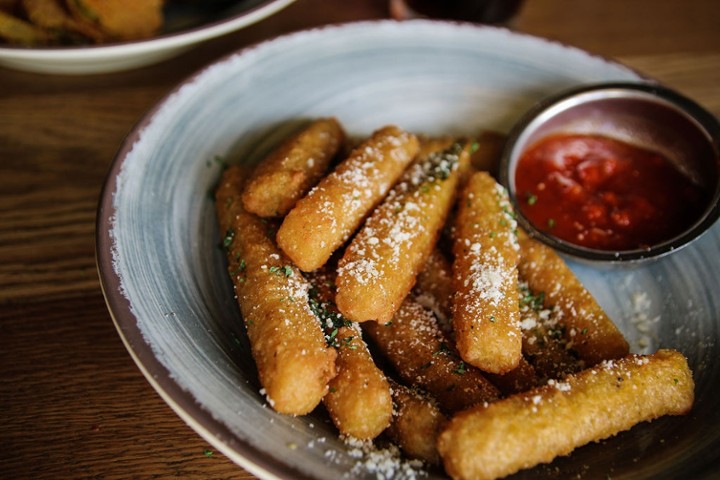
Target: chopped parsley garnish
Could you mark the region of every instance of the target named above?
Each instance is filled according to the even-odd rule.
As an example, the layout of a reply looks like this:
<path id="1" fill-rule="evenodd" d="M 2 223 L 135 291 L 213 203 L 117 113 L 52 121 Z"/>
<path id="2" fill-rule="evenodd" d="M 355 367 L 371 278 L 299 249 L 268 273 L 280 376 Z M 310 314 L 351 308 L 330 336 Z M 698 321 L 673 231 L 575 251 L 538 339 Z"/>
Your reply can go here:
<path id="1" fill-rule="evenodd" d="M 235 230 L 233 229 L 228 229 L 226 232 L 224 237 L 222 243 L 223 248 L 228 249 L 231 245 L 235 235 Z"/>
<path id="2" fill-rule="evenodd" d="M 521 295 L 520 303 L 521 307 L 527 306 L 536 311 L 542 309 L 544 304 L 545 294 L 544 292 L 539 292 L 538 294 L 534 294 L 526 287 L 521 287 L 522 297 Z"/>
<path id="3" fill-rule="evenodd" d="M 269 268 L 269 272 L 279 276 L 283 276 L 288 277 L 292 276 L 293 270 L 292 272 L 292 268 L 289 264 L 284 266 L 272 266 Z"/>
<path id="4" fill-rule="evenodd" d="M 528 194 L 527 199 L 527 201 L 526 199 L 528 205 L 534 205 L 537 201 L 537 196 L 533 194 Z"/>
<path id="5" fill-rule="evenodd" d="M 461 375 L 465 374 L 467 372 L 467 368 L 465 362 L 461 361 L 458 366 L 453 372 L 454 374 Z"/>
<path id="6" fill-rule="evenodd" d="M 438 351 L 434 352 L 433 356 L 443 355 L 447 355 L 451 353 L 451 351 L 447 344 L 445 342 L 441 342 Z"/>
<path id="7" fill-rule="evenodd" d="M 443 151 L 432 154 L 428 157 L 428 163 L 430 167 L 430 171 L 429 173 L 437 179 L 442 180 L 446 180 L 457 167 L 461 153 L 463 148 L 463 144 L 459 142 L 455 142 L 449 147 Z"/>
<path id="8" fill-rule="evenodd" d="M 502 206 L 502 210 L 509 218 L 516 219 L 517 217 L 517 215 L 515 211 L 514 211 L 509 207 L 505 205 Z"/>
<path id="9" fill-rule="evenodd" d="M 348 346 L 353 349 L 357 347 L 352 342 L 353 336 L 346 337 L 339 341 L 337 337 L 339 333 L 340 328 L 352 325 L 352 322 L 344 318 L 337 310 L 334 304 L 330 302 L 323 302 L 319 297 L 320 295 L 317 289 L 313 285 L 308 292 L 308 303 L 310 308 L 313 313 L 319 320 L 325 331 L 325 338 L 328 345 L 338 348 L 342 346 Z"/>

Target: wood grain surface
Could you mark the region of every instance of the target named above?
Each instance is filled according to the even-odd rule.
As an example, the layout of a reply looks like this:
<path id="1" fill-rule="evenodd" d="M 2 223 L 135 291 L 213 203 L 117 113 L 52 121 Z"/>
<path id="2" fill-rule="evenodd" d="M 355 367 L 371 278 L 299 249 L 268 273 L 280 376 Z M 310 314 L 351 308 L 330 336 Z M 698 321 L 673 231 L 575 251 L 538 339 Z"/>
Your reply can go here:
<path id="1" fill-rule="evenodd" d="M 205 44 L 173 60 L 158 65 L 122 73 L 79 77 L 31 74 L 0 68 L 0 439 L 0 478 L 14 479 L 135 478 L 203 478 L 241 479 L 254 477 L 211 448 L 168 407 L 146 381 L 123 346 L 103 300 L 95 264 L 94 225 L 98 199 L 107 172 L 120 143 L 141 116 L 178 83 L 204 65 L 236 49 L 280 34 L 308 27 L 364 19 L 388 18 L 386 0 L 299 0 L 280 13 L 246 29 Z M 717 0 L 528 0 L 510 28 L 554 39 L 622 62 L 677 89 L 720 116 L 720 7 Z"/>

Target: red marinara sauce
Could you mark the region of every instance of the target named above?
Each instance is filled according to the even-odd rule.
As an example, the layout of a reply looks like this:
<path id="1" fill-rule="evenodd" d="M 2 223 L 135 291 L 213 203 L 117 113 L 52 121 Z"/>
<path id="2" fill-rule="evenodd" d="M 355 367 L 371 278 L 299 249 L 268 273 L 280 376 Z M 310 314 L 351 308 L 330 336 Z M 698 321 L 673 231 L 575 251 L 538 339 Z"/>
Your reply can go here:
<path id="1" fill-rule="evenodd" d="M 517 165 L 515 182 L 518 201 L 522 213 L 537 228 L 573 244 L 601 250 L 628 250 L 645 248 L 677 235 L 692 224 L 700 215 L 704 192 L 660 154 L 604 136 L 564 134 L 551 136 L 541 140 L 523 153 Z"/>

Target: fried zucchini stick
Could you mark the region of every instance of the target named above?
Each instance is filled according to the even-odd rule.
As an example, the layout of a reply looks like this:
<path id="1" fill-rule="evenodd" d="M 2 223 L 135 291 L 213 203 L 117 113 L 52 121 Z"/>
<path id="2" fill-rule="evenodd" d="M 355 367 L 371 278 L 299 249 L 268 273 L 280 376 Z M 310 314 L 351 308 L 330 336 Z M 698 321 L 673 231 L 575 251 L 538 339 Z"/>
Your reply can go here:
<path id="1" fill-rule="evenodd" d="M 441 328 L 448 337 L 453 337 L 452 326 L 452 299 L 454 292 L 452 285 L 452 263 L 439 248 L 434 248 L 417 277 L 413 291 L 418 301 L 426 307 L 431 309 L 437 316 Z"/>
<path id="2" fill-rule="evenodd" d="M 337 374 L 329 383 L 329 392 L 323 397 L 323 402 L 340 433 L 364 440 L 373 439 L 385 430 L 391 422 L 393 409 L 389 383 L 384 374 L 375 364 L 357 324 L 338 328 L 335 338 L 338 352 L 336 362 Z"/>
<path id="3" fill-rule="evenodd" d="M 533 292 L 543 292 L 543 303 L 546 308 L 558 308 L 562 314 L 561 320 L 564 325 L 564 334 L 569 344 L 590 367 L 603 360 L 624 357 L 629 351 L 629 345 L 622 334 L 590 293 L 578 279 L 564 261 L 555 251 L 520 231 L 518 236 L 520 244 L 521 257 L 518 267 L 520 276 Z"/>
<path id="4" fill-rule="evenodd" d="M 544 307 L 543 302 L 544 295 L 535 294 L 530 291 L 526 283 L 520 281 L 520 305 L 521 325 L 523 340 L 523 354 L 533 366 L 538 377 L 538 381 L 543 383 L 551 379 L 562 379 L 568 374 L 577 372 L 584 368 L 584 363 L 570 346 L 563 333 L 565 327 L 561 321 L 562 314 L 557 308 L 549 309 Z"/>
<path id="5" fill-rule="evenodd" d="M 403 382 L 420 387 L 435 397 L 443 410 L 447 412 L 453 412 L 464 409 L 476 404 L 496 400 L 500 395 L 498 389 L 478 370 L 462 361 L 442 333 L 433 314 L 409 296 L 403 303 L 392 320 L 385 324 L 374 322 L 364 322 L 361 329 L 369 334 L 370 338 L 387 359 Z"/>
<path id="6" fill-rule="evenodd" d="M 73 15 L 79 22 L 86 22 L 99 28 L 109 39 L 124 40 L 135 40 L 149 37 L 157 33 L 163 23 L 163 0 L 73 0 L 65 3 Z"/>
<path id="7" fill-rule="evenodd" d="M 522 357 L 522 341 L 519 320 L 519 308 L 517 297 L 519 249 L 515 233 L 516 224 L 506 192 L 487 172 L 476 172 L 469 179 L 459 199 L 458 213 L 455 223 L 453 250 L 455 257 L 453 264 L 453 285 L 456 293 L 453 299 L 453 322 L 458 350 L 465 361 L 487 372 L 499 374 L 507 373 L 517 367 Z"/>
<path id="8" fill-rule="evenodd" d="M 329 391 L 322 400 L 333 422 L 341 434 L 364 440 L 374 439 L 390 425 L 393 413 L 393 405 L 390 385 L 384 373 L 376 365 L 362 336 L 359 326 L 343 318 L 333 305 L 334 289 L 333 275 L 324 268 L 310 274 L 310 281 L 313 286 L 310 297 L 311 308 L 323 323 L 329 343 L 337 349 L 338 354 L 336 361 L 337 374 L 329 383 Z"/>
<path id="9" fill-rule="evenodd" d="M 453 418 L 438 439 L 438 448 L 447 472 L 452 478 L 480 480 L 499 478 L 570 453 L 576 447 L 610 437 L 641 422 L 652 420 L 664 415 L 683 415 L 691 409 L 694 397 L 694 382 L 686 360 L 680 353 L 670 350 L 661 350 L 650 356 L 629 355 L 621 359 L 605 361 L 595 367 L 567 377 L 563 382 L 551 382 L 547 385 L 485 406 L 479 406 L 461 413 Z"/>
<path id="10" fill-rule="evenodd" d="M 328 170 L 331 162 L 342 146 L 345 139 L 344 131 L 336 118 L 321 118 L 312 122 L 286 140 L 279 146 L 270 152 L 255 168 L 248 179 L 242 198 L 245 209 L 250 212 L 262 217 L 280 217 L 286 215 L 296 202 L 312 188 Z"/>
<path id="11" fill-rule="evenodd" d="M 0 11 L 0 39 L 5 39 L 12 43 L 33 46 L 54 39 L 52 35 L 30 23 L 3 11 Z"/>
<path id="12" fill-rule="evenodd" d="M 363 221 L 367 215 L 383 198 L 418 152 L 419 144 L 416 137 L 394 126 L 387 126 L 373 133 L 371 137 L 354 149 L 347 158 L 341 163 L 304 197 L 299 200 L 285 218 L 277 234 L 277 243 L 302 271 L 312 271 L 324 265 L 334 251 L 344 243 Z"/>
<path id="13" fill-rule="evenodd" d="M 413 388 L 407 387 L 396 382 L 391 382 L 394 410 L 392 422 L 387 431 L 388 435 L 408 457 L 421 460 L 429 464 L 435 465 L 440 463 L 440 458 L 436 447 L 437 437 L 447 423 L 447 419 L 439 409 L 434 399 L 426 393 Z"/>
<path id="14" fill-rule="evenodd" d="M 339 263 L 337 282 L 337 305 L 343 315 L 354 321 L 362 322 L 372 320 L 382 323 L 389 321 L 415 283 L 417 275 L 424 265 L 434 246 L 454 200 L 459 177 L 469 164 L 469 146 L 464 142 L 456 142 L 447 148 L 431 151 L 412 165 L 382 203 L 374 211 L 347 248 Z"/>
<path id="15" fill-rule="evenodd" d="M 418 276 L 417 282 L 414 289 L 417 301 L 427 308 L 431 309 L 438 318 L 438 323 L 445 336 L 453 342 L 455 338 L 451 323 L 452 319 L 452 266 L 450 262 L 440 250 L 434 249 L 425 266 Z M 527 390 L 538 385 L 540 380 L 533 366 L 523 357 L 516 368 L 502 375 L 484 372 L 485 376 L 504 394 L 511 394 Z"/>
<path id="16" fill-rule="evenodd" d="M 309 285 L 297 268 L 280 252 L 268 236 L 266 225 L 258 218 L 244 210 L 240 198 L 244 174 L 240 167 L 232 166 L 225 171 L 216 193 L 216 205 L 219 222 L 225 236 L 223 243 L 227 250 L 228 270 L 233 282 L 263 389 L 270 405 L 278 412 L 296 415 L 309 413 L 318 405 L 328 390 L 327 383 L 335 374 L 335 349 L 328 347 L 319 321 L 310 308 L 308 295 Z"/>

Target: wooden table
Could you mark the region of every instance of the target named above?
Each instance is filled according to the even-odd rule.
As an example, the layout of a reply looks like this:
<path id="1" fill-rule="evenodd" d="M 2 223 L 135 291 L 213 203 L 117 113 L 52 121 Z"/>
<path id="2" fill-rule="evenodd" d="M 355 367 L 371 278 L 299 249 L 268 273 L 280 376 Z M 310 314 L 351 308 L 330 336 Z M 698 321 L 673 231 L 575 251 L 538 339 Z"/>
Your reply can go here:
<path id="1" fill-rule="evenodd" d="M 211 42 L 173 60 L 144 69 L 108 75 L 69 77 L 31 74 L 0 69 L 0 442 L 0 477 L 10 479 L 39 478 L 254 478 L 209 446 L 171 411 L 145 380 L 126 351 L 114 327 L 102 297 L 95 264 L 94 237 L 96 207 L 104 177 L 123 138 L 144 113 L 179 81 L 214 59 L 256 41 L 314 25 L 388 17 L 386 0 L 299 0 L 279 14 L 242 31 Z M 691 97 L 720 117 L 720 3 L 716 0 L 529 0 L 511 28 L 561 41 L 622 62 L 660 80 Z"/>

